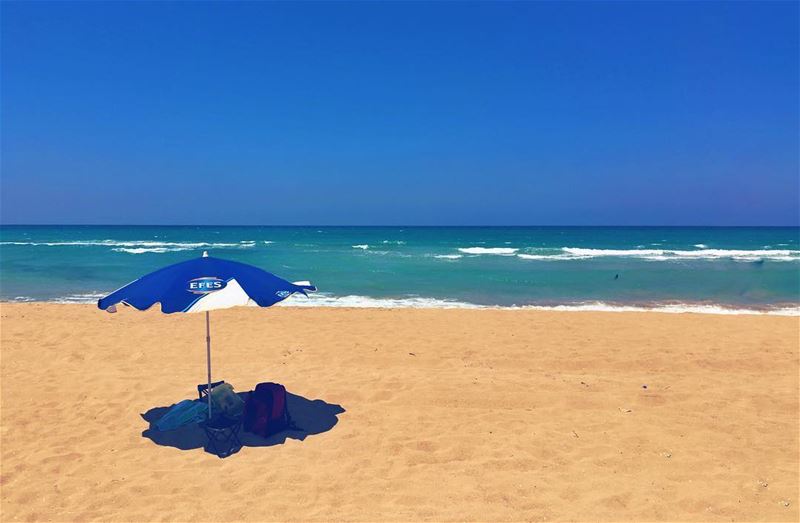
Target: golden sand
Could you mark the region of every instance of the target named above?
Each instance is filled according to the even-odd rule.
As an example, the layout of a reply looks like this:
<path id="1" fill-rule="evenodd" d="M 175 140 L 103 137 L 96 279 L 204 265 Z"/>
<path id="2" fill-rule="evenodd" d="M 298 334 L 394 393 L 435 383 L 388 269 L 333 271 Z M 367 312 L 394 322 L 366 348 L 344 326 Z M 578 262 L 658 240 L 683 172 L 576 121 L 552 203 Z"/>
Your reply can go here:
<path id="1" fill-rule="evenodd" d="M 237 309 L 212 313 L 214 378 L 227 380 L 242 392 L 265 380 L 284 383 L 291 393 L 337 412 L 338 423 L 317 434 L 265 447 L 248 447 L 224 460 L 196 448 L 183 451 L 142 436 L 148 425 L 140 415 L 196 395 L 195 385 L 205 380 L 204 316 L 124 310 L 113 316 L 88 305 L 1 304 L 1 521 L 407 521 L 432 520 L 798 521 L 800 319 L 783 317 L 478 310 Z"/>

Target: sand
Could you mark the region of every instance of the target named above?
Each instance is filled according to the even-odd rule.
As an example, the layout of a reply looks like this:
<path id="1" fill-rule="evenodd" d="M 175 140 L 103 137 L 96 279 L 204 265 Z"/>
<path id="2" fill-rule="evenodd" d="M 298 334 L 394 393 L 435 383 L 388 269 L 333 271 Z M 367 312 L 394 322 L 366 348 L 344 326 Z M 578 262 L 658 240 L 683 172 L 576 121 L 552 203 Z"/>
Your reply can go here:
<path id="1" fill-rule="evenodd" d="M 455 520 L 798 521 L 800 319 L 788 317 L 484 310 L 237 309 L 212 313 L 214 375 L 245 391 L 262 381 L 280 381 L 308 408 L 304 421 L 319 431 L 302 439 L 281 437 L 270 446 L 248 447 L 224 460 L 197 448 L 181 450 L 141 435 L 149 426 L 141 415 L 196 395 L 195 385 L 205 380 L 204 316 L 125 310 L 112 316 L 89 305 L 33 304 L 0 305 L 2 521 L 451 521 Z"/>

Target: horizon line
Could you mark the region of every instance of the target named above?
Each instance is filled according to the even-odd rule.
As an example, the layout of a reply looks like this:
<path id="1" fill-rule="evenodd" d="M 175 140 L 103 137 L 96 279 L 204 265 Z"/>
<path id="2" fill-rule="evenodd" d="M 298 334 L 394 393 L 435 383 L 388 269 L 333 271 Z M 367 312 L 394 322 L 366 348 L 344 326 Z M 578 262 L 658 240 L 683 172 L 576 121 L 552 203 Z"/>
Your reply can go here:
<path id="1" fill-rule="evenodd" d="M 796 224 L 737 224 L 733 225 L 703 224 L 682 225 L 674 224 L 630 224 L 626 225 L 616 224 L 595 224 L 591 225 L 581 224 L 526 224 L 466 225 L 443 225 L 429 224 L 419 225 L 375 224 L 370 225 L 356 224 L 338 224 L 332 225 L 304 224 L 167 224 L 163 223 L 155 224 L 88 223 L 0 223 L 0 227 L 143 227 L 263 227 L 328 228 L 356 227 L 373 228 L 391 227 L 400 228 L 514 228 L 547 227 L 553 228 L 562 227 L 605 227 L 628 228 L 692 227 L 717 228 L 742 228 L 765 227 L 800 228 L 800 223 Z"/>

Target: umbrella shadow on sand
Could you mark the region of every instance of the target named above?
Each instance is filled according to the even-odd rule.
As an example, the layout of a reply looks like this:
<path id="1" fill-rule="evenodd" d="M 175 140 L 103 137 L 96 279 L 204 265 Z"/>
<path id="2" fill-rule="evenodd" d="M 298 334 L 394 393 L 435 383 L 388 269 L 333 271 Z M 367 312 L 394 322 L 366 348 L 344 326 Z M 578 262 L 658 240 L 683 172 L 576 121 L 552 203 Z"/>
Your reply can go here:
<path id="1" fill-rule="evenodd" d="M 330 404 L 320 399 L 312 400 L 287 392 L 287 407 L 292 420 L 299 430 L 286 430 L 265 438 L 243 431 L 239 432 L 239 438 L 244 447 L 263 447 L 283 444 L 288 439 L 303 440 L 307 437 L 326 432 L 332 429 L 338 422 L 338 415 L 345 412 L 344 408 L 336 404 Z M 196 423 L 189 424 L 170 431 L 159 431 L 154 425 L 171 407 L 154 407 L 140 416 L 150 424 L 150 428 L 142 432 L 142 436 L 151 440 L 158 445 L 173 447 L 182 450 L 192 450 L 206 447 L 207 441 L 206 435 L 202 428 Z M 248 393 L 239 393 L 244 397 Z"/>

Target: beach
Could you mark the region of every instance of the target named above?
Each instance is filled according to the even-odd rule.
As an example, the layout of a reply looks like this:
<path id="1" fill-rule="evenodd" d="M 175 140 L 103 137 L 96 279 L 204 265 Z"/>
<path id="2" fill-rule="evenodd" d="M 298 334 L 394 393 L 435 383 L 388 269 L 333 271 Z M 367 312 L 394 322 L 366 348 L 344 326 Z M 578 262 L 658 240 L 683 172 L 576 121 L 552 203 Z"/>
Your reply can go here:
<path id="1" fill-rule="evenodd" d="M 204 315 L 163 315 L 158 310 L 105 313 L 90 305 L 2 303 L 2 317 L 2 521 L 525 521 L 529 520 L 702 521 L 798 521 L 798 318 L 770 316 L 503 310 L 241 308 L 211 313 L 214 375 L 243 392 L 264 381 L 282 382 L 293 395 L 317 402 L 334 421 L 323 432 L 265 447 L 247 447 L 223 460 L 200 449 L 181 450 L 141 436 L 149 427 L 142 414 L 196 395 L 195 385 L 205 381 Z"/>

